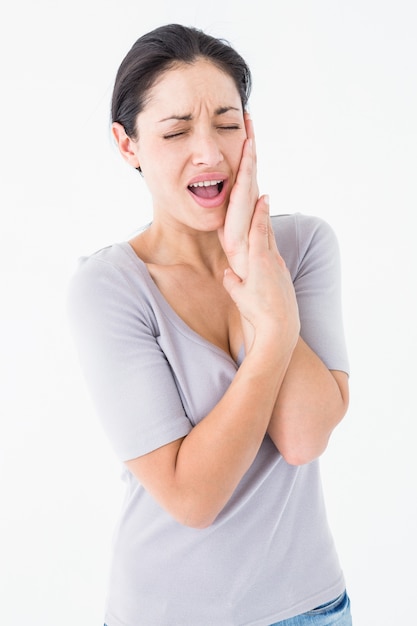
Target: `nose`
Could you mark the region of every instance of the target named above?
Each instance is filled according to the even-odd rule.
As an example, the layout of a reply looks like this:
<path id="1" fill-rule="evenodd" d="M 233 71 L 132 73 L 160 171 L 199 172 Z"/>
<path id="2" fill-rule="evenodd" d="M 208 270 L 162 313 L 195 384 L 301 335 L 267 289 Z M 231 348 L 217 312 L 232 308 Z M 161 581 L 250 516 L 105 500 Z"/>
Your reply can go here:
<path id="1" fill-rule="evenodd" d="M 192 160 L 194 165 L 205 165 L 209 167 L 214 167 L 223 161 L 224 157 L 218 139 L 213 131 L 206 131 L 204 132 L 196 133 L 194 139 Z"/>

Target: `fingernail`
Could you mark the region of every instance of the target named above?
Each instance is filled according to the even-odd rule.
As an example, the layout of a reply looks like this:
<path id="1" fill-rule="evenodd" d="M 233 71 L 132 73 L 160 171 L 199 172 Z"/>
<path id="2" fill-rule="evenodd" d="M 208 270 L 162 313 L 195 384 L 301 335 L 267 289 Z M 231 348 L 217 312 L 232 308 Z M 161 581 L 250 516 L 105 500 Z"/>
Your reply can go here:
<path id="1" fill-rule="evenodd" d="M 265 204 L 269 206 L 270 202 L 269 197 L 269 195 L 265 195 L 264 198 L 264 200 Z"/>

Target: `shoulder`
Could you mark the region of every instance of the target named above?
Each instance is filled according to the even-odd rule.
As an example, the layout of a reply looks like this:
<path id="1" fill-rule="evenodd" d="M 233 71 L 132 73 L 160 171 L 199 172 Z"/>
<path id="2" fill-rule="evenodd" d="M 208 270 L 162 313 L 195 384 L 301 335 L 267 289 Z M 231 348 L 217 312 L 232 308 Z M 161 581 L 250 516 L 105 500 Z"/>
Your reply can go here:
<path id="1" fill-rule="evenodd" d="M 88 256 L 84 256 L 79 259 L 68 286 L 68 307 L 71 318 L 86 323 L 86 318 L 91 318 L 92 322 L 96 320 L 103 320 L 110 316 L 114 318 L 122 315 L 149 317 L 144 311 L 145 303 L 149 301 L 149 280 L 145 265 L 137 256 L 128 242 L 121 242 L 101 249 Z"/>
<path id="2" fill-rule="evenodd" d="M 140 259 L 138 258 L 128 242 L 121 242 L 108 246 L 97 251 L 88 256 L 83 256 L 79 258 L 75 269 L 70 281 L 70 291 L 75 289 L 90 290 L 96 293 L 108 289 L 123 289 L 128 290 L 131 285 L 133 277 L 135 283 L 145 282 L 146 274 L 146 267 Z"/>
<path id="3" fill-rule="evenodd" d="M 294 244 L 299 244 L 310 240 L 315 237 L 328 237 L 335 238 L 334 231 L 330 224 L 323 219 L 317 216 L 297 213 L 292 214 L 272 215 L 271 218 L 272 225 L 277 239 L 283 243 L 288 241 Z"/>
<path id="4" fill-rule="evenodd" d="M 130 245 L 126 242 L 119 242 L 100 249 L 89 255 L 82 256 L 78 260 L 74 275 L 74 279 L 81 279 L 88 276 L 95 277 L 108 274 L 123 274 L 131 268 L 133 260 L 131 256 Z"/>
<path id="5" fill-rule="evenodd" d="M 333 257 L 338 255 L 338 242 L 334 231 L 330 224 L 320 217 L 299 213 L 270 216 L 279 250 L 294 278 L 303 262 L 307 259 L 311 262 L 315 258 L 319 257 L 323 260 L 327 257 Z"/>

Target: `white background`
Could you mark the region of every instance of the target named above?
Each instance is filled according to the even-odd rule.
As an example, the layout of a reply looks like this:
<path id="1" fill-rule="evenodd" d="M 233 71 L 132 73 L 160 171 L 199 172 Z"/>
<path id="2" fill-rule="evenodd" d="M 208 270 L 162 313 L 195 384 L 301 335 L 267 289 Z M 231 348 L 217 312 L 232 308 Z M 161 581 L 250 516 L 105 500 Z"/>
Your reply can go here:
<path id="1" fill-rule="evenodd" d="M 0 20 L 1 205 L 0 246 L 1 312 L 0 539 L 0 620 L 8 626 L 101 626 L 111 537 L 122 497 L 119 466 L 101 432 L 81 376 L 69 332 L 65 304 L 68 281 L 78 256 L 129 236 L 150 217 L 150 202 L 142 180 L 118 156 L 109 136 L 109 102 L 116 69 L 133 42 L 147 30 L 170 21 L 199 26 L 214 35 L 227 38 L 249 62 L 255 77 L 250 107 L 257 135 L 260 188 L 271 195 L 271 213 L 304 212 L 326 218 L 337 232 L 342 253 L 345 323 L 351 363 L 351 404 L 348 415 L 335 432 L 322 464 L 329 514 L 349 588 L 355 626 L 394 626 L 413 623 L 416 581 L 416 463 L 415 459 L 416 377 L 416 275 L 415 248 L 417 108 L 417 15 L 414 0 L 361 0 L 193 1 L 73 0 L 69 2 L 18 0 L 2 5 Z"/>

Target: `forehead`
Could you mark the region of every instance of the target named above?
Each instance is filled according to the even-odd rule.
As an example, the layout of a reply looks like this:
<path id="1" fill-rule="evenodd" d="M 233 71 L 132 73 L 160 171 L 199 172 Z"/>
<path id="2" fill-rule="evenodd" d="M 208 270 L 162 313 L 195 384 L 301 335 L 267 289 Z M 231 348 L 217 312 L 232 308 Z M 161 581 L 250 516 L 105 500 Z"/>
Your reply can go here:
<path id="1" fill-rule="evenodd" d="M 197 106 L 202 103 L 215 108 L 222 106 L 232 106 L 242 108 L 239 92 L 232 77 L 208 59 L 200 58 L 192 63 L 178 62 L 165 71 L 157 80 L 149 91 L 146 105 L 143 111 L 149 111 L 168 107 L 171 109 L 175 108 L 181 109 Z"/>

